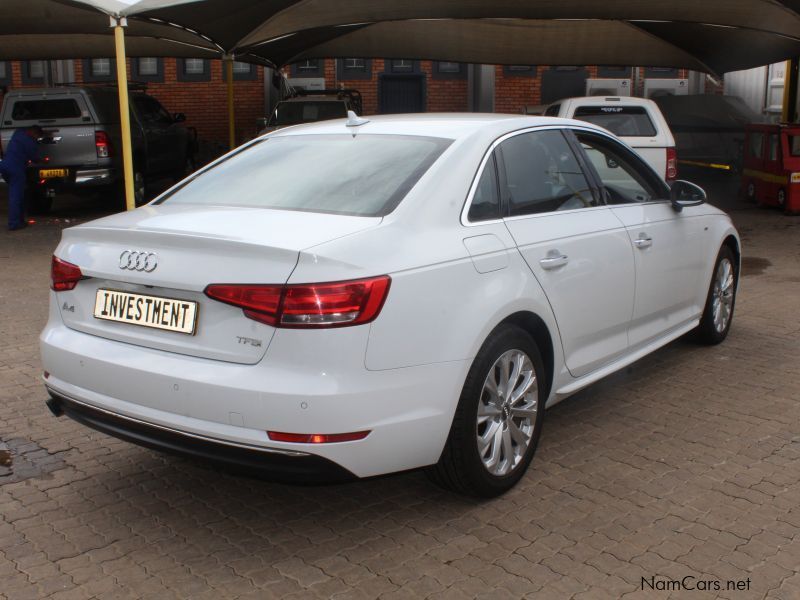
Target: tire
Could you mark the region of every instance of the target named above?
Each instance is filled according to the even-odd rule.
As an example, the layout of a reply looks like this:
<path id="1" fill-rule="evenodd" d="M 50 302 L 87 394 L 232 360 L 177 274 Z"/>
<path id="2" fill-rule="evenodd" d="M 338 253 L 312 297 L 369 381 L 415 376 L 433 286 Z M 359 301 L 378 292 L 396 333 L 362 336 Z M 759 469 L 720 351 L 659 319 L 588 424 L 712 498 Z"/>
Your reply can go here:
<path id="1" fill-rule="evenodd" d="M 781 209 L 785 209 L 786 203 L 786 193 L 785 189 L 782 188 L 778 190 L 777 197 L 777 201 L 778 205 Z"/>
<path id="2" fill-rule="evenodd" d="M 498 496 L 511 489 L 524 475 L 533 457 L 542 429 L 546 386 L 544 366 L 537 344 L 527 332 L 511 324 L 502 324 L 492 332 L 475 358 L 467 376 L 444 450 L 437 464 L 428 469 L 428 475 L 438 485 L 459 493 L 486 498 Z M 518 371 L 512 391 L 521 391 L 527 380 L 526 371 L 532 372 L 528 391 L 515 402 L 516 411 L 501 398 L 508 395 L 503 385 L 503 361 L 507 361 L 510 374 L 504 380 L 511 381 L 515 369 L 513 359 L 521 359 L 524 366 Z M 499 394 L 493 395 L 489 388 L 490 379 L 501 384 Z M 483 435 L 489 440 L 483 448 L 483 454 L 479 449 L 479 435 Z M 518 440 L 528 441 L 523 451 Z M 493 430 L 500 432 L 494 435 L 488 433 Z M 479 404 L 482 409 L 479 423 Z M 503 403 L 503 408 L 498 408 L 497 403 Z"/>
<path id="3" fill-rule="evenodd" d="M 701 321 L 696 331 L 696 337 L 699 342 L 708 345 L 715 345 L 720 343 L 727 337 L 733 318 L 739 273 L 738 265 L 733 251 L 725 244 L 720 250 L 714 268 Z M 717 313 L 718 307 L 721 312 Z"/>
<path id="4" fill-rule="evenodd" d="M 134 201 L 135 207 L 143 205 L 146 201 L 146 191 L 147 183 L 143 172 L 134 164 L 133 176 L 134 180 Z M 127 208 L 127 202 L 124 178 L 119 184 L 119 197 L 120 209 L 124 212 Z"/>
<path id="5" fill-rule="evenodd" d="M 753 181 L 749 181 L 745 189 L 745 197 L 747 201 L 754 203 L 756 202 L 756 190 L 755 185 Z"/>

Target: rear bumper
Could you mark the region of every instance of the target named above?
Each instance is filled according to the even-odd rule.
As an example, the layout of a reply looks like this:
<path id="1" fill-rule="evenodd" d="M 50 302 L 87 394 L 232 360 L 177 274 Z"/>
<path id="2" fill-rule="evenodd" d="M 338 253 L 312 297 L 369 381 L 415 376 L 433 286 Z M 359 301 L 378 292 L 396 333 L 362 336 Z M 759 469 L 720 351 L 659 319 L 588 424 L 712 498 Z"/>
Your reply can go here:
<path id="1" fill-rule="evenodd" d="M 186 439 L 212 442 L 199 455 L 216 460 L 216 451 L 227 452 L 230 446 L 271 454 L 304 454 L 331 462 L 346 472 L 362 478 L 435 464 L 447 438 L 458 399 L 471 361 L 458 361 L 382 371 L 366 371 L 363 360 L 368 328 L 342 328 L 322 337 L 315 332 L 282 330 L 271 343 L 264 359 L 259 364 L 247 365 L 181 355 L 102 338 L 66 328 L 57 315 L 57 307 L 51 306 L 51 318 L 40 339 L 43 368 L 50 374 L 44 381 L 52 395 L 74 401 L 67 413 L 76 413 L 75 403 L 102 414 L 123 419 L 125 423 L 142 423 L 161 432 L 167 430 Z M 266 431 L 311 434 L 370 432 L 363 440 L 335 443 L 290 443 L 271 440 Z M 144 445 L 163 444 L 152 436 L 132 437 L 130 426 L 107 432 Z M 100 421 L 96 416 L 88 425 L 97 428 Z"/>
<path id="2" fill-rule="evenodd" d="M 56 416 L 64 415 L 88 427 L 123 440 L 153 449 L 179 455 L 205 460 L 254 472 L 268 474 L 271 478 L 294 481 L 334 482 L 351 480 L 356 478 L 353 474 L 333 462 L 309 453 L 238 444 L 227 441 L 190 433 L 119 415 L 90 405 L 48 389 L 50 397 L 46 404 Z"/>

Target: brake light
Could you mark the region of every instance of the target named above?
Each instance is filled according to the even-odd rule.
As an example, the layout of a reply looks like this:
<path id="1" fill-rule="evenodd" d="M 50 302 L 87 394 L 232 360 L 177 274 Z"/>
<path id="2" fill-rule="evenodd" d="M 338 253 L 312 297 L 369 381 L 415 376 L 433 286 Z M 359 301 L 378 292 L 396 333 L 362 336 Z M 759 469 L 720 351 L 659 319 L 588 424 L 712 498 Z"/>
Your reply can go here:
<path id="1" fill-rule="evenodd" d="M 51 263 L 51 289 L 55 291 L 68 291 L 74 289 L 77 284 L 83 277 L 82 273 L 79 267 L 71 263 L 61 260 L 53 255 Z"/>
<path id="2" fill-rule="evenodd" d="M 365 438 L 371 432 L 367 431 L 333 434 L 302 434 L 267 431 L 270 440 L 274 441 L 294 443 L 320 444 L 325 443 L 335 443 L 351 441 L 357 441 Z"/>
<path id="3" fill-rule="evenodd" d="M 678 174 L 677 153 L 675 147 L 667 147 L 667 157 L 666 180 L 669 181 L 673 181 L 677 178 Z"/>
<path id="4" fill-rule="evenodd" d="M 105 131 L 95 131 L 95 138 L 96 152 L 98 158 L 107 158 L 112 156 L 112 147 L 110 138 Z"/>
<path id="5" fill-rule="evenodd" d="M 388 275 L 368 279 L 318 284 L 280 285 L 217 284 L 209 285 L 204 292 L 210 298 L 242 308 L 247 317 L 274 327 L 291 328 L 315 328 L 357 325 L 370 322 L 378 316 L 387 296 L 391 280 Z"/>

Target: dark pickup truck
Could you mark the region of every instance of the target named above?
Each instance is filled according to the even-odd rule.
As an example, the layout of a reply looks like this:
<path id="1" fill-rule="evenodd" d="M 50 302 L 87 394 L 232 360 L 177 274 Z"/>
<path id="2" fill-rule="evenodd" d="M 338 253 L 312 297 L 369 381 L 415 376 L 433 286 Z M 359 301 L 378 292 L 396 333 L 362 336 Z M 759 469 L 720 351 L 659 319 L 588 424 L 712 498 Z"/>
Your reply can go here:
<path id="1" fill-rule="evenodd" d="M 45 133 L 40 140 L 41 163 L 29 167 L 29 190 L 32 208 L 39 211 L 49 210 L 54 195 L 57 191 L 106 193 L 117 208 L 121 206 L 123 177 L 119 109 L 117 90 L 112 86 L 30 88 L 9 91 L 4 97 L 0 118 L 0 149 L 8 144 L 15 130 L 32 125 L 40 125 Z M 132 142 L 134 162 L 134 185 L 137 203 L 145 202 L 146 185 L 149 180 L 165 177 L 182 178 L 193 170 L 197 142 L 193 131 L 184 126 L 185 117 L 181 114 L 170 114 L 154 97 L 134 88 L 130 94 Z"/>

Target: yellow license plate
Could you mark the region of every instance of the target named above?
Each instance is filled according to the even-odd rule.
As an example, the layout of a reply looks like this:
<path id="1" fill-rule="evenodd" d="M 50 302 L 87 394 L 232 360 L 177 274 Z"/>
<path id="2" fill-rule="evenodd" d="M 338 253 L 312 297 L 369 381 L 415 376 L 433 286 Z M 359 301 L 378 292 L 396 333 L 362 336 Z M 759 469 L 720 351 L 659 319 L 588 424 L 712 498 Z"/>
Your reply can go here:
<path id="1" fill-rule="evenodd" d="M 198 304 L 194 301 L 145 295 L 106 289 L 98 289 L 93 314 L 95 318 L 181 333 L 193 335 L 195 331 L 196 325 Z"/>
<path id="2" fill-rule="evenodd" d="M 68 169 L 39 169 L 39 177 L 42 179 L 59 178 L 63 178 L 68 177 L 69 173 Z"/>

